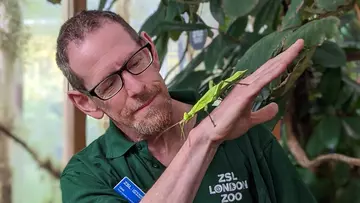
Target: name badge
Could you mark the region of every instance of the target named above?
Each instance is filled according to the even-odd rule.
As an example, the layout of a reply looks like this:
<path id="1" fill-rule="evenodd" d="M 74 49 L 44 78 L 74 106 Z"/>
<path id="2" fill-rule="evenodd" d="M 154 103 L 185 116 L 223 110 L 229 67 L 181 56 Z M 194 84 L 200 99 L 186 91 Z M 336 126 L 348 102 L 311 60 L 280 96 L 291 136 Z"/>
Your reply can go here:
<path id="1" fill-rule="evenodd" d="M 127 177 L 125 176 L 113 189 L 119 194 L 121 195 L 129 201 L 129 202 L 134 203 L 138 203 L 142 199 L 145 194 L 142 190 Z"/>

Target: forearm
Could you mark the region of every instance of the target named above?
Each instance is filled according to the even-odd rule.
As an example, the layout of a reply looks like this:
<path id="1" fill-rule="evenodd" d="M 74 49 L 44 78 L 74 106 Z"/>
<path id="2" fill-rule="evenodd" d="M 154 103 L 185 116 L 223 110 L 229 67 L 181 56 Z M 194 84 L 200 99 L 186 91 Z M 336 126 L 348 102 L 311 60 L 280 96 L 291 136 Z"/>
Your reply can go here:
<path id="1" fill-rule="evenodd" d="M 174 203 L 185 202 L 192 202 L 195 197 L 205 173 L 217 150 L 217 145 L 215 145 L 208 140 L 201 133 L 191 132 L 187 140 L 164 172 L 149 191 L 145 195 L 141 202 L 170 202 Z"/>

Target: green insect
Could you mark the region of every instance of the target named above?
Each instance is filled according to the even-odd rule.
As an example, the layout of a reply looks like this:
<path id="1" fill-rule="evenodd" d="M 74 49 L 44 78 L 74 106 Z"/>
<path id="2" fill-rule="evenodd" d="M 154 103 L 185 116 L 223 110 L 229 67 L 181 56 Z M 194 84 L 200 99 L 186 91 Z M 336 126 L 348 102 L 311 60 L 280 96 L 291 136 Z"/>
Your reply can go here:
<path id="1" fill-rule="evenodd" d="M 245 71 L 238 71 L 228 78 L 219 82 L 218 84 L 214 85 L 213 86 L 212 80 L 209 84 L 209 89 L 197 102 L 191 109 L 189 112 L 184 112 L 183 119 L 171 126 L 167 129 L 163 132 L 165 132 L 171 128 L 179 124 L 180 125 L 181 133 L 182 138 L 185 138 L 184 127 L 186 123 L 190 120 L 199 112 L 203 110 L 207 112 L 208 108 L 208 105 L 211 104 L 217 100 L 224 91 L 226 91 L 229 87 L 230 86 L 235 84 L 248 85 L 243 83 L 238 83 L 239 80 L 243 77 L 247 70 L 243 70 Z M 208 113 L 211 120 L 215 128 L 215 123 Z"/>

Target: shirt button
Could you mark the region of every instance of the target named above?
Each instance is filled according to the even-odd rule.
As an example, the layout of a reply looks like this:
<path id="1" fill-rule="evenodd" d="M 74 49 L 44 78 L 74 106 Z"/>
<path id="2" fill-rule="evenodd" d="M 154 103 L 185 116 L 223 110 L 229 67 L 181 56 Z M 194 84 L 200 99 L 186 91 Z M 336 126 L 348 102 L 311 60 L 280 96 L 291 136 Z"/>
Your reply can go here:
<path id="1" fill-rule="evenodd" d="M 151 165 L 155 168 L 159 168 L 159 165 L 155 163 L 154 163 Z"/>
<path id="2" fill-rule="evenodd" d="M 140 150 L 142 149 L 142 146 L 141 145 L 137 145 L 137 149 Z"/>

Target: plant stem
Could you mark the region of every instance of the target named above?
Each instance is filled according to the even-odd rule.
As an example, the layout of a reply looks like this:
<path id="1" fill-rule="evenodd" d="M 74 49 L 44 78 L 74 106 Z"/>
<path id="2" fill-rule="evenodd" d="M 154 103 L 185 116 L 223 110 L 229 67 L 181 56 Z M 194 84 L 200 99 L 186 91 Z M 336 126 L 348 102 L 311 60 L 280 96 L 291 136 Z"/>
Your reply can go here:
<path id="1" fill-rule="evenodd" d="M 4 135 L 12 140 L 24 148 L 31 156 L 37 163 L 39 166 L 49 172 L 54 178 L 59 179 L 61 174 L 61 170 L 57 168 L 51 163 L 50 159 L 42 160 L 41 160 L 39 155 L 26 143 L 17 136 L 10 132 L 6 127 L 1 124 L 0 125 L 0 135 Z"/>

